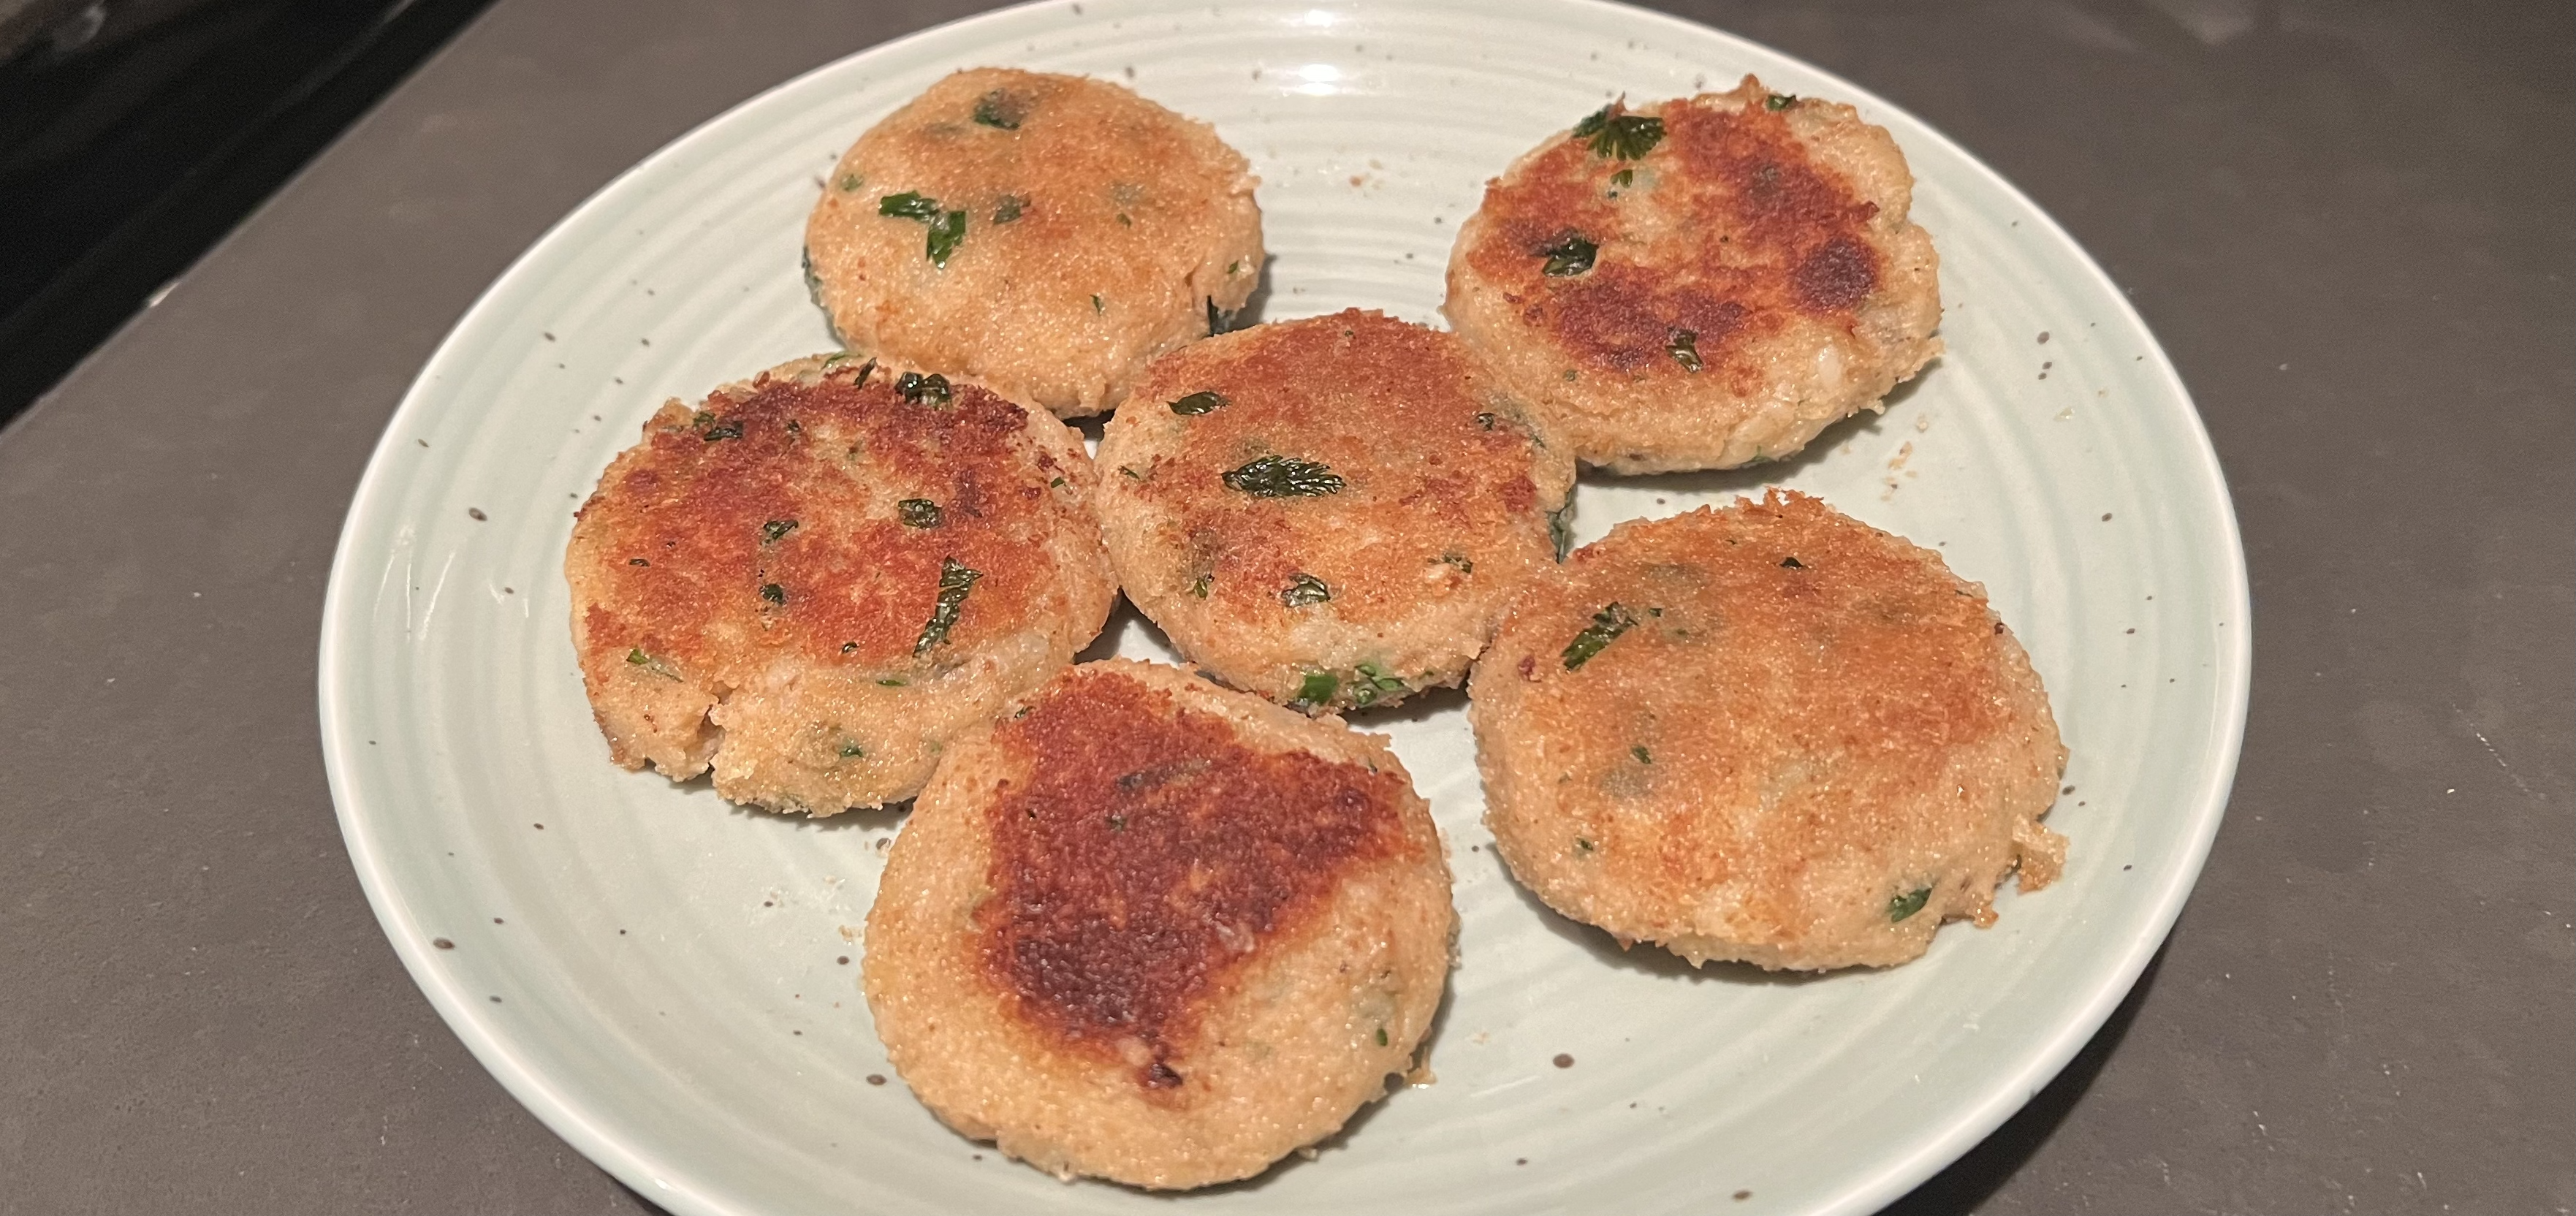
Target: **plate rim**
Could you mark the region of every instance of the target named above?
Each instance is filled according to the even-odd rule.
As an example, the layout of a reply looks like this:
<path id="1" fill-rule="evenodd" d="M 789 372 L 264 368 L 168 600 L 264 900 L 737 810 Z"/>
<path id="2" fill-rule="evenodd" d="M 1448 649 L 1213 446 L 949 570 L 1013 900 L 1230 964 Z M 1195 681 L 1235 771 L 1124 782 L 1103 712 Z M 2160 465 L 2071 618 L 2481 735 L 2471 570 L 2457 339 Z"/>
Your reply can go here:
<path id="1" fill-rule="evenodd" d="M 494 299 L 510 291 L 567 237 L 568 229 L 642 173 L 689 153 L 739 113 L 865 56 L 892 55 L 968 24 L 1008 21 L 1065 0 L 1027 0 L 937 23 L 865 46 L 779 81 L 727 106 L 613 175 L 546 227 L 457 315 L 390 414 L 353 491 L 334 547 L 321 615 L 316 678 L 320 741 L 336 822 L 369 907 L 408 973 L 450 1031 L 518 1103 L 593 1163 L 656 1204 L 687 1216 L 756 1211 L 661 1168 L 557 1089 L 551 1077 L 518 1056 L 516 1046 L 432 959 L 433 947 L 371 838 L 351 773 L 357 764 L 342 696 L 366 622 L 350 614 L 365 592 L 355 561 L 361 535 L 386 506 L 399 437 L 432 408 L 431 386 L 451 364 L 464 358 L 457 339 Z M 2090 276 L 2126 322 L 2148 338 L 2147 369 L 2184 408 L 2192 470 L 2206 482 L 2224 560 L 2212 561 L 2214 601 L 2238 627 L 2211 648 L 2218 711 L 2207 725 L 2213 763 L 2187 809 L 2193 828 L 2167 881 L 2073 1015 L 2021 1052 L 2019 1064 L 1991 1075 L 1975 1101 L 1953 1109 L 1937 1134 L 1859 1170 L 1811 1211 L 1827 1216 L 1874 1213 L 1966 1155 L 2045 1088 L 2101 1029 L 2167 940 L 2207 861 L 2230 800 L 2249 712 L 2253 621 L 2243 539 L 2230 488 L 2201 412 L 2166 351 L 2124 290 L 2050 212 L 1945 131 L 1836 72 L 1718 26 L 1610 0 L 1512 0 L 1518 6 L 1613 14 L 1793 61 L 1875 116 L 1899 115 L 2032 218 L 2066 264 Z"/>

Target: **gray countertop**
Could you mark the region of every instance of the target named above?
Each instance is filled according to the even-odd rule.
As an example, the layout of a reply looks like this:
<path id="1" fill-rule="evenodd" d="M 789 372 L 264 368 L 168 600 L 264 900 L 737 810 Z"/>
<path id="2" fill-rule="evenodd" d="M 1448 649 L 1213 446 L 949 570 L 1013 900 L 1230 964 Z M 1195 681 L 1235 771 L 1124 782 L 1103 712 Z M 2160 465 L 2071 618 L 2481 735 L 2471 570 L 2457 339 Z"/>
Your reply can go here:
<path id="1" fill-rule="evenodd" d="M 2251 718 L 2232 806 L 2197 891 L 2162 954 L 2094 1042 L 2019 1117 L 1895 1209 L 1902 1212 L 2565 1212 L 2576 1206 L 2576 576 L 2576 101 L 2576 10 L 2565 4 L 2212 0 L 1664 4 L 1843 73 L 1939 126 L 2038 199 L 2128 288 L 2192 388 L 2228 473 L 2245 536 L 2258 624 Z M 641 1211 L 647 1206 L 555 1138 L 484 1073 L 416 991 L 371 917 L 340 843 L 317 745 L 314 663 L 324 580 L 343 511 L 376 436 L 417 368 L 480 290 L 547 226 L 620 170 L 700 121 L 799 71 L 981 6 L 960 1 L 501 0 L 0 439 L 0 776 L 0 1212 Z"/>

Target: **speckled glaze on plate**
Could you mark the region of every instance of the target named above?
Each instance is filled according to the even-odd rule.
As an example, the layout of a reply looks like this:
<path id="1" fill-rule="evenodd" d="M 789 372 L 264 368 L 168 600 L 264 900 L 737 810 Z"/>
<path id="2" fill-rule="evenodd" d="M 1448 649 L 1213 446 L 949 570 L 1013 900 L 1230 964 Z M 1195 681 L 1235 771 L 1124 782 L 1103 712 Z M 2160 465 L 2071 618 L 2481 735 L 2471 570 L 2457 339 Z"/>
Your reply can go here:
<path id="1" fill-rule="evenodd" d="M 440 1013 L 493 1073 L 557 1132 L 646 1197 L 675 1212 L 1138 1210 L 1174 1203 L 1221 1212 L 1624 1210 L 1863 1213 L 1891 1200 L 1975 1143 L 2043 1085 L 2113 1009 L 2178 914 L 2220 819 L 2243 725 L 2250 649 L 2242 555 L 2217 464 L 2181 384 L 2121 294 L 2046 215 L 1940 134 L 1847 83 L 1734 37 L 1674 19 L 1581 0 L 1198 4 L 1093 0 L 1012 8 L 870 49 L 761 95 L 655 154 L 577 209 L 496 282 L 429 362 L 387 430 L 356 496 L 332 573 L 321 647 L 321 719 L 332 786 L 354 865 L 391 940 Z M 1995 928 L 1946 927 L 1927 958 L 1898 970 L 1797 980 L 1631 952 L 1545 911 L 1504 875 L 1486 837 L 1461 698 L 1441 695 L 1357 723 L 1390 734 L 1448 834 L 1463 955 L 1429 1053 L 1438 1081 L 1363 1112 L 1346 1134 L 1252 1182 L 1173 1200 L 1092 1182 L 1066 1186 L 947 1132 L 891 1077 L 857 988 L 860 928 L 899 815 L 774 818 L 609 763 L 578 683 L 559 568 L 572 510 L 656 406 L 830 344 L 797 272 L 800 228 L 824 172 L 861 129 L 950 69 L 986 63 L 1101 74 L 1212 123 L 1255 163 L 1273 260 L 1264 316 L 1280 320 L 1360 305 L 1435 324 L 1451 233 L 1511 157 L 1622 91 L 1644 99 L 1728 86 L 1750 70 L 1778 89 L 1850 101 L 1897 136 L 1919 180 L 1915 211 L 1942 251 L 1947 354 L 1881 416 L 1835 426 L 1801 459 L 1735 473 L 1584 479 L 1577 534 L 1783 483 L 1939 550 L 1991 593 L 2046 679 L 2073 758 L 2052 824 L 2072 840 L 2066 877 L 2027 899 L 2005 891 Z M 1165 654 L 1152 628 L 1123 613 L 1095 653 Z"/>

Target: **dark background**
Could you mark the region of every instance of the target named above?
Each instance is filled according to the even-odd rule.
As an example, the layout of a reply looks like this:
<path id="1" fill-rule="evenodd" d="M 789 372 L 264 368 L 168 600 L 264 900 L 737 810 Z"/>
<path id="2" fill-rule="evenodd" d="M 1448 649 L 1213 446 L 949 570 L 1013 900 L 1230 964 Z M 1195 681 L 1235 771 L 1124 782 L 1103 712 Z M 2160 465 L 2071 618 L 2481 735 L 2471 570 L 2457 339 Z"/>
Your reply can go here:
<path id="1" fill-rule="evenodd" d="M 513 1104 L 434 1017 L 375 928 L 341 850 L 316 747 L 313 666 L 323 579 L 348 494 L 401 390 L 454 319 L 533 237 L 613 174 L 701 120 L 798 71 L 977 7 L 973 3 L 639 0 L 360 3 L 176 0 L 21 20 L 49 0 L 0 0 L 0 411 L 70 374 L 0 439 L 0 884 L 0 1212 L 634 1211 L 644 1206 Z M 1928 119 L 2034 195 L 2126 286 L 2190 384 L 2226 467 L 2245 535 L 2257 617 L 2252 711 L 2235 798 L 2200 885 L 2158 962 L 2074 1065 L 1993 1138 L 1898 1206 L 1901 1212 L 2568 1212 L 2576 1199 L 2576 467 L 2576 6 L 2534 1 L 1858 0 L 1664 5 L 1836 70 Z"/>

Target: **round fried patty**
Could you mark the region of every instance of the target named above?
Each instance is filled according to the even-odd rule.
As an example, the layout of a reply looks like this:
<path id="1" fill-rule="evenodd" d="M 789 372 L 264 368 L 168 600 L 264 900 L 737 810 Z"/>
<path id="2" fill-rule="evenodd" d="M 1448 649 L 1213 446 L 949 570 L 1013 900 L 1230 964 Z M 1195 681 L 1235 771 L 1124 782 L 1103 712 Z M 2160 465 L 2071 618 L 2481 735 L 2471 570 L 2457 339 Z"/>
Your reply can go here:
<path id="1" fill-rule="evenodd" d="M 805 244 L 810 285 L 846 346 L 888 359 L 972 376 L 1006 397 L 1040 404 L 1066 418 L 1114 408 L 1150 357 L 1214 332 L 1252 294 L 1264 261 L 1260 217 L 1247 162 L 1209 128 L 1104 80 L 1003 69 L 976 69 L 950 75 L 864 133 L 833 171 L 809 220 Z"/>
<path id="2" fill-rule="evenodd" d="M 1129 598 L 1189 657 L 1237 686 L 1313 711 L 1394 703 L 1416 689 L 1460 683 L 1519 585 L 1556 557 L 1550 527 L 1566 504 L 1574 472 L 1570 455 L 1543 440 L 1521 407 L 1480 371 L 1452 335 L 1366 311 L 1351 311 L 1226 334 L 1158 359 L 1102 438 L 1100 510 L 1113 561 Z"/>
<path id="3" fill-rule="evenodd" d="M 1829 423 L 1869 408 L 1939 352 L 1937 258 L 1928 235 L 1908 219 L 1912 180 L 1894 140 L 1847 105 L 1771 93 L 1749 75 L 1736 90 L 1630 108 L 1616 102 L 1522 157 L 1488 186 L 1482 206 L 1461 228 L 1449 263 L 1446 314 L 1460 335 L 1562 434 L 1582 461 L 1626 473 L 1728 467 L 1794 454 Z"/>
<path id="4" fill-rule="evenodd" d="M 1517 602 L 1473 678 L 1470 713 L 1496 846 L 1517 878 L 1555 909 L 1628 941 L 1654 941 L 1693 961 L 1740 960 L 1779 970 L 1897 964 L 1921 955 L 1945 919 L 1991 923 L 1990 893 L 2016 867 L 2025 892 L 2057 875 L 2066 842 L 2037 822 L 2055 799 L 2065 756 L 2040 680 L 1978 586 L 1953 576 L 1934 552 L 1859 523 L 1804 495 L 1774 492 L 1761 501 L 1619 526 Z"/>
<path id="5" fill-rule="evenodd" d="M 896 842 L 867 924 L 863 983 L 877 1029 L 905 1082 L 951 1127 L 1059 1176 L 1092 1175 L 1149 1188 L 1187 1188 L 1246 1177 L 1329 1134 L 1409 1067 L 1442 996 L 1455 927 L 1445 855 L 1427 806 L 1382 737 L 1351 732 L 1335 719 L 1309 720 L 1170 666 L 1115 660 L 1074 666 L 950 749 Z"/>
<path id="6" fill-rule="evenodd" d="M 620 765 L 653 765 L 677 781 L 714 769 L 717 792 L 734 801 L 819 815 L 909 798 L 923 783 L 944 742 L 1064 665 L 1099 632 L 1116 593 L 1089 501 L 1094 474 L 1076 433 L 1050 416 L 934 374 L 892 373 L 860 359 L 802 359 L 717 390 L 695 409 L 672 400 L 646 424 L 641 442 L 617 456 L 578 515 L 566 556 L 574 640 L 596 717 Z"/>

